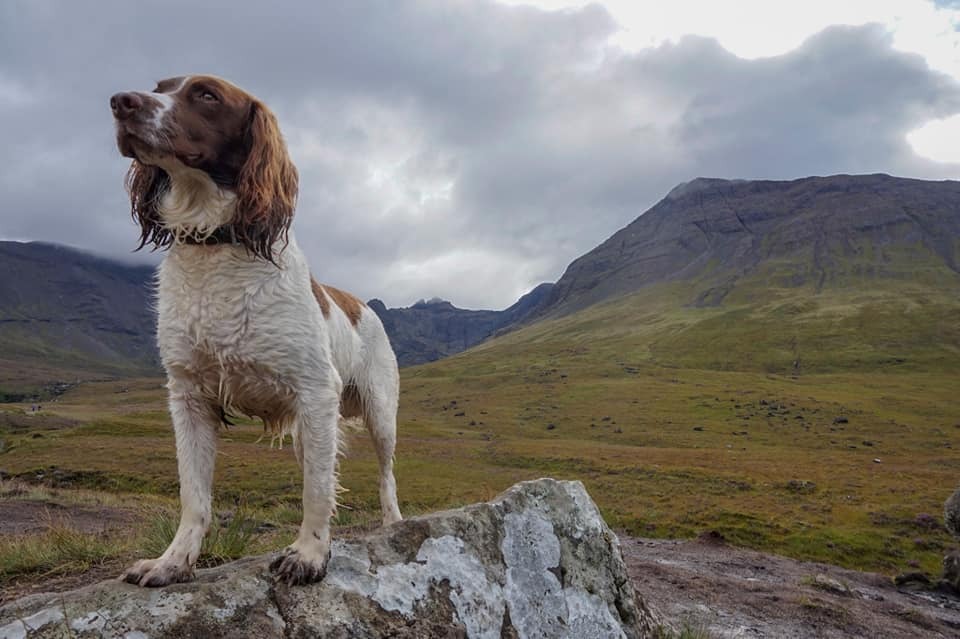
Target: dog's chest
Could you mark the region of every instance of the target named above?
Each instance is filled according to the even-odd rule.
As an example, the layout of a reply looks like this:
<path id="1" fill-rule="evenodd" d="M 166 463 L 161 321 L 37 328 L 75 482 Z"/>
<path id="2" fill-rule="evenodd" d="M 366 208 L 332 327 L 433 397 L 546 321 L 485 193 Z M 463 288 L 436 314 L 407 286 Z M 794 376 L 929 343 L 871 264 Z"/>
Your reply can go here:
<path id="1" fill-rule="evenodd" d="M 297 344 L 306 345 L 316 341 L 317 321 L 311 316 L 318 313 L 316 302 L 309 299 L 309 274 L 300 273 L 297 263 L 282 269 L 261 260 L 250 260 L 226 247 L 218 253 L 209 251 L 209 247 L 182 247 L 186 249 L 208 249 L 201 259 L 192 259 L 189 251 L 169 255 L 160 269 L 158 280 L 158 340 L 165 363 L 183 364 L 195 368 L 210 360 L 218 366 L 267 367 L 299 351 Z"/>

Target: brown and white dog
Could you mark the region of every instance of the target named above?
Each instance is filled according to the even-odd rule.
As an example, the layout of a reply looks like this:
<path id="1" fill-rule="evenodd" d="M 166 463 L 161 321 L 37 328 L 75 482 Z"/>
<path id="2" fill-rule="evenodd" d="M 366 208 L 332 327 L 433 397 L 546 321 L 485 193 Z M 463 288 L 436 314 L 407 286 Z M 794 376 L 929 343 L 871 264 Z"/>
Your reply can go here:
<path id="1" fill-rule="evenodd" d="M 138 561 L 122 578 L 142 586 L 160 586 L 189 579 L 211 520 L 216 433 L 225 415 L 234 412 L 260 417 L 272 432 L 291 436 L 303 472 L 303 519 L 297 539 L 270 566 L 279 579 L 295 585 L 323 579 L 330 548 L 330 518 L 335 514 L 340 417 L 362 417 L 374 442 L 380 465 L 380 497 L 384 525 L 400 520 L 393 469 L 399 384 L 396 359 L 379 318 L 354 296 L 315 281 L 290 229 L 297 195 L 299 176 L 287 153 L 275 116 L 261 101 L 224 80 L 209 75 L 165 79 L 151 92 L 121 92 L 110 98 L 120 152 L 133 160 L 126 182 L 134 218 L 141 227 L 140 244 L 169 249 L 158 271 L 158 345 L 168 378 L 169 404 L 176 440 L 182 514 L 179 527 L 170 546 L 159 558 Z"/>

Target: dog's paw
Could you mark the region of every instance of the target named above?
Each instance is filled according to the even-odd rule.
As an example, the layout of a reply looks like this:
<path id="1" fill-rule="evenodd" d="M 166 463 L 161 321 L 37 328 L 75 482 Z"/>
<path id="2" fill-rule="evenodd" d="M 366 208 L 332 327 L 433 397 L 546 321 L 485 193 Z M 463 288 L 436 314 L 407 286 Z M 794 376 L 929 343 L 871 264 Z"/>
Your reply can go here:
<path id="1" fill-rule="evenodd" d="M 329 550 L 321 560 L 307 558 L 306 554 L 293 547 L 288 547 L 276 558 L 270 563 L 270 570 L 275 576 L 277 580 L 291 586 L 308 584 L 321 581 L 325 577 L 330 556 Z"/>
<path id="2" fill-rule="evenodd" d="M 160 558 L 149 560 L 140 560 L 125 572 L 120 580 L 143 587 L 161 587 L 169 584 L 190 581 L 193 577 L 193 571 L 191 567 Z"/>

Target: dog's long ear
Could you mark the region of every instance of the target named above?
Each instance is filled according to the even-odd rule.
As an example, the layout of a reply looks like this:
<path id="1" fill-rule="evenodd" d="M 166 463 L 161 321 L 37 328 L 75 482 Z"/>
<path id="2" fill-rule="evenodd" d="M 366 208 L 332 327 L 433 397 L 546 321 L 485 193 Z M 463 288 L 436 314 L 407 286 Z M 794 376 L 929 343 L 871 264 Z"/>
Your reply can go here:
<path id="1" fill-rule="evenodd" d="M 169 177 L 165 171 L 159 167 L 146 165 L 134 159 L 127 173 L 125 180 L 125 186 L 130 198 L 131 206 L 131 214 L 135 222 L 139 224 L 141 231 L 140 243 L 136 250 L 140 250 L 148 243 L 153 245 L 154 249 L 169 246 L 173 239 L 172 234 L 161 223 L 159 212 L 159 202 L 162 196 L 169 188 Z"/>
<path id="2" fill-rule="evenodd" d="M 249 125 L 247 132 L 248 154 L 238 176 L 235 227 L 239 240 L 255 255 L 274 261 L 273 245 L 280 237 L 285 241 L 292 220 L 298 193 L 298 172 L 289 157 L 274 114 L 258 100 L 252 103 Z"/>

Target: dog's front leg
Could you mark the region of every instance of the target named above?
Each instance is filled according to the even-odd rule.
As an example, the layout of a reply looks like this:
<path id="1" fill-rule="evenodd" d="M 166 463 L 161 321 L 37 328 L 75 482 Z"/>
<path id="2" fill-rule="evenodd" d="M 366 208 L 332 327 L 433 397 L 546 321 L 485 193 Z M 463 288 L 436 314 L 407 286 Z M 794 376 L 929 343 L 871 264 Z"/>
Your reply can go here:
<path id="1" fill-rule="evenodd" d="M 126 572 L 123 578 L 127 582 L 149 587 L 163 586 L 171 583 L 187 581 L 192 578 L 194 565 L 199 555 L 203 539 L 211 522 L 211 506 L 218 417 L 210 403 L 186 388 L 191 387 L 190 383 L 180 384 L 171 379 L 169 405 L 175 433 L 180 484 L 181 516 L 179 527 L 171 544 L 159 558 L 139 561 Z"/>
<path id="2" fill-rule="evenodd" d="M 295 442 L 304 477 L 303 492 L 303 519 L 297 539 L 269 566 L 279 580 L 291 585 L 298 585 L 319 581 L 324 577 L 330 550 L 330 521 L 336 509 L 339 393 L 332 389 L 305 399 L 298 410 Z"/>

